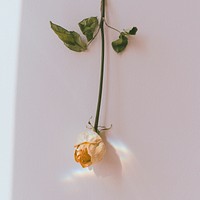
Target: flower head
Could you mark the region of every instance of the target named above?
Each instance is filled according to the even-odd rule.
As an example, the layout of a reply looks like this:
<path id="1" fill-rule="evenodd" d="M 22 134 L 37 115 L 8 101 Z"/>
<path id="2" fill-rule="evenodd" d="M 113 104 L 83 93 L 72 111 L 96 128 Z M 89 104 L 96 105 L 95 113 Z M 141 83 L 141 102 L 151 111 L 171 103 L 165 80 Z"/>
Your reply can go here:
<path id="1" fill-rule="evenodd" d="M 79 140 L 78 144 L 75 145 L 75 149 L 74 156 L 76 162 L 80 163 L 83 168 L 88 167 L 93 164 L 98 162 L 98 161 L 102 160 L 104 155 L 106 151 L 105 145 L 103 142 L 101 137 L 95 132 L 91 130 L 89 130 L 80 134 Z"/>

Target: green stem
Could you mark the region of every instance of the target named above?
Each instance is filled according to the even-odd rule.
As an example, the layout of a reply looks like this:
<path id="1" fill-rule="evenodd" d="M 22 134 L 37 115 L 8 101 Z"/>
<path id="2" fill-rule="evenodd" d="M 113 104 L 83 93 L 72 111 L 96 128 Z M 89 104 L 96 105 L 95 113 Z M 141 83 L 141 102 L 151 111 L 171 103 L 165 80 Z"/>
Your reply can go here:
<path id="1" fill-rule="evenodd" d="M 120 33 L 121 33 L 119 30 L 111 26 L 104 20 L 106 26 L 110 28 L 111 29 L 112 29 L 117 32 Z"/>
<path id="2" fill-rule="evenodd" d="M 97 107 L 96 112 L 95 122 L 94 127 L 94 131 L 98 133 L 99 133 L 98 128 L 99 119 L 101 104 L 102 96 L 103 86 L 104 70 L 104 58 L 105 46 L 104 29 L 104 25 L 105 9 L 105 0 L 102 0 L 101 11 L 101 19 L 100 23 L 101 37 L 101 42 L 102 40 L 101 47 L 101 67 L 100 78 L 99 91 Z"/>

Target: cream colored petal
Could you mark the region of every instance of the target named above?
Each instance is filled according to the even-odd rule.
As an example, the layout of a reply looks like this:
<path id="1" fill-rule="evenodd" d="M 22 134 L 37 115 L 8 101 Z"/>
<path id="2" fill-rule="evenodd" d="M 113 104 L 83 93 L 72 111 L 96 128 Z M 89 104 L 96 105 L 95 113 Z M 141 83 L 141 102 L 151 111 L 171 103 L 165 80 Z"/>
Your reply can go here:
<path id="1" fill-rule="evenodd" d="M 95 163 L 103 159 L 104 156 L 106 151 L 105 145 L 102 141 L 95 149 L 95 152 L 94 150 L 93 154 L 91 158 L 92 163 Z"/>
<path id="2" fill-rule="evenodd" d="M 101 137 L 95 132 L 91 130 L 90 130 L 83 132 L 79 134 L 78 139 L 78 144 L 85 142 L 96 142 L 97 140 L 101 140 Z"/>
<path id="3" fill-rule="evenodd" d="M 98 145 L 98 144 L 93 143 L 89 145 L 88 145 L 87 149 L 88 147 L 88 152 L 92 158 L 95 153 L 95 150 Z"/>

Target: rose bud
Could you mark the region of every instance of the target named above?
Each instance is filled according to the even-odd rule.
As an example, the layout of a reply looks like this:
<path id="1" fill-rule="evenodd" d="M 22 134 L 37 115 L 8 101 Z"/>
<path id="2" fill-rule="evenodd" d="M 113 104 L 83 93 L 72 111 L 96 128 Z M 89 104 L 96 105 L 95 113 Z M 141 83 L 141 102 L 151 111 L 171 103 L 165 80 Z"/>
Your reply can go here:
<path id="1" fill-rule="evenodd" d="M 103 142 L 101 137 L 95 132 L 91 130 L 88 130 L 80 134 L 79 141 L 77 145 L 75 145 L 75 149 L 74 156 L 76 162 L 80 163 L 83 168 L 88 167 L 98 162 L 103 159 L 103 157 L 106 151 L 105 145 Z"/>

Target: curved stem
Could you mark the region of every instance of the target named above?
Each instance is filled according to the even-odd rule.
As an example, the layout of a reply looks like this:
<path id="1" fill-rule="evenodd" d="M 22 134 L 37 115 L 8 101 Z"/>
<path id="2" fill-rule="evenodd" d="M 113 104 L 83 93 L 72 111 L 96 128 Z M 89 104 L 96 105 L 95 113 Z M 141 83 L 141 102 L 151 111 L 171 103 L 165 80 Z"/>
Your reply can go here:
<path id="1" fill-rule="evenodd" d="M 105 24 L 108 28 L 112 29 L 117 32 L 121 33 L 119 30 L 111 26 L 104 20 Z"/>
<path id="2" fill-rule="evenodd" d="M 96 112 L 95 122 L 94 127 L 94 131 L 98 133 L 99 133 L 98 128 L 99 118 L 101 105 L 102 95 L 103 86 L 104 70 L 104 60 L 105 44 L 104 29 L 104 25 L 105 9 L 105 0 L 102 0 L 101 11 L 101 20 L 100 24 L 101 36 L 101 67 L 100 78 L 99 91 L 97 107 Z"/>

